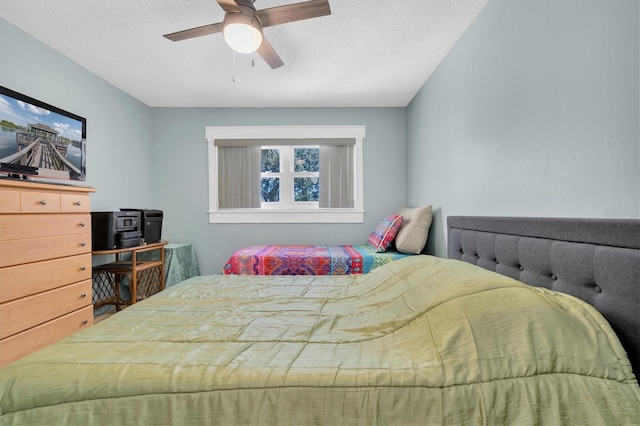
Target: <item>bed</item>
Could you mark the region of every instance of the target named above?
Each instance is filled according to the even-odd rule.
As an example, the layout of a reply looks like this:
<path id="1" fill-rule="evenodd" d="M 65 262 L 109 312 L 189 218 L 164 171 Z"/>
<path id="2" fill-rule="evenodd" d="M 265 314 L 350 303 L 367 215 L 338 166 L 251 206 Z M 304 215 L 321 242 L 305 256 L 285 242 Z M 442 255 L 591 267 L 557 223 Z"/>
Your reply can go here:
<path id="1" fill-rule="evenodd" d="M 409 255 L 394 251 L 376 252 L 366 245 L 290 245 L 286 246 L 278 245 L 259 245 L 242 248 L 233 253 L 223 267 L 223 273 L 227 275 L 233 274 L 240 275 L 343 275 L 368 273 L 376 267 Z"/>
<path id="2" fill-rule="evenodd" d="M 640 423 L 640 390 L 633 368 L 638 372 L 640 220 L 595 220 L 455 217 L 449 218 L 449 260 L 430 256 L 410 256 L 376 268 L 368 274 L 332 276 L 202 276 L 189 279 L 128 308 L 94 326 L 0 369 L 0 424 L 209 424 L 232 425 L 261 424 L 383 424 L 406 425 L 443 424 L 608 424 L 632 425 Z"/>
<path id="3" fill-rule="evenodd" d="M 570 294 L 595 307 L 610 323 L 629 354 L 636 375 L 640 377 L 640 220 L 619 220 L 540 218 L 462 217 L 448 217 L 448 257 L 468 262 L 513 278 L 528 284 Z"/>
<path id="4" fill-rule="evenodd" d="M 380 220 L 367 239 L 366 244 L 358 245 L 255 245 L 242 248 L 234 252 L 224 265 L 222 273 L 228 275 L 333 275 L 366 274 L 375 268 L 390 262 L 410 255 L 423 253 L 432 219 L 432 206 L 428 205 L 414 208 L 403 207 L 399 211 Z"/>

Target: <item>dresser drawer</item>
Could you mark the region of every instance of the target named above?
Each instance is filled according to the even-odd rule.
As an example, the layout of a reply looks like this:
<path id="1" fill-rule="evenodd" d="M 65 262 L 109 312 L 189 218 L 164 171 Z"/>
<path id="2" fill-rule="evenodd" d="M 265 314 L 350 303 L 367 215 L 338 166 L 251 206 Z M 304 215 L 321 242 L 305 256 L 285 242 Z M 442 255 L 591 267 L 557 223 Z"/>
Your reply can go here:
<path id="1" fill-rule="evenodd" d="M 78 214 L 21 214 L 23 215 L 14 214 L 0 215 L 0 241 L 16 240 L 52 236 L 59 236 L 75 234 L 91 234 L 91 214 L 83 213 Z"/>
<path id="2" fill-rule="evenodd" d="M 0 189 L 0 213 L 16 213 L 20 212 L 20 192 L 12 190 L 4 190 Z"/>
<path id="3" fill-rule="evenodd" d="M 69 284 L 91 279 L 92 261 L 91 254 L 87 254 L 8 267 L 0 268 L 0 303 L 43 292 Z"/>
<path id="4" fill-rule="evenodd" d="M 21 213 L 45 213 L 60 212 L 60 206 L 61 200 L 60 193 L 50 192 L 24 191 L 21 194 Z"/>
<path id="5" fill-rule="evenodd" d="M 92 297 L 92 284 L 90 279 L 85 281 L 4 303 L 0 305 L 0 338 L 4 338 L 46 322 L 52 318 L 56 318 L 91 304 Z"/>
<path id="6" fill-rule="evenodd" d="M 38 238 L 0 242 L 0 267 L 10 266 L 45 260 L 59 258 L 92 252 L 91 251 L 91 233 L 65 236 Z"/>
<path id="7" fill-rule="evenodd" d="M 38 184 L 31 182 L 18 182 L 8 181 L 6 182 L 0 182 L 1 186 L 5 186 L 8 188 L 0 188 L 0 214 L 9 213 L 59 213 L 90 212 L 90 193 L 95 191 L 91 188 L 78 188 L 66 186 L 56 186 L 52 185 Z"/>
<path id="8" fill-rule="evenodd" d="M 34 351 L 50 345 L 63 338 L 88 327 L 93 324 L 93 306 L 86 307 L 25 331 L 19 333 L 5 339 L 0 340 L 0 368 Z"/>
<path id="9" fill-rule="evenodd" d="M 67 194 L 63 193 L 61 196 L 61 212 L 90 212 L 90 196 L 81 194 Z"/>

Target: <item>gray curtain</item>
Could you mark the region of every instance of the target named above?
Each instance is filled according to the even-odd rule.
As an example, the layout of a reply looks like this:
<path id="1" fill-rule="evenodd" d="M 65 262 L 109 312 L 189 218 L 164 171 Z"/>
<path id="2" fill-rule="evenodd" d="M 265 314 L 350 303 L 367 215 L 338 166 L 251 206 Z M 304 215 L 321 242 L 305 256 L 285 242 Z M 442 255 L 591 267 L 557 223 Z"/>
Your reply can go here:
<path id="1" fill-rule="evenodd" d="M 261 178 L 261 150 L 259 146 L 218 147 L 218 207 L 222 209 L 227 208 L 261 208 L 260 184 Z"/>
<path id="2" fill-rule="evenodd" d="M 330 146 L 324 145 L 320 147 L 320 181 L 319 207 L 324 208 L 354 208 L 354 146 Z"/>

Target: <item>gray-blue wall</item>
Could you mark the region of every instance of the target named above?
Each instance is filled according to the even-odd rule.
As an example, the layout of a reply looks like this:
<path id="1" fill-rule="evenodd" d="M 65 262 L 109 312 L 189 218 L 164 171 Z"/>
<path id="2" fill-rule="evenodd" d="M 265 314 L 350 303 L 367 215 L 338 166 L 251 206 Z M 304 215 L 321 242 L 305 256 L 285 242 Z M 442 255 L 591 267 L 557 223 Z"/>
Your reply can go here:
<path id="1" fill-rule="evenodd" d="M 407 203 L 415 205 L 432 203 L 436 211 L 428 249 L 440 256 L 446 256 L 446 217 L 450 215 L 493 215 L 571 217 L 640 218 L 639 47 L 639 2 L 635 0 L 539 0 L 533 1 L 491 0 L 407 107 Z"/>
<path id="2" fill-rule="evenodd" d="M 406 108 L 197 108 L 158 108 L 153 110 L 152 195 L 153 206 L 165 212 L 164 230 L 168 233 L 170 241 L 194 243 L 202 273 L 219 273 L 228 257 L 236 250 L 247 245 L 262 244 L 364 244 L 377 223 L 382 218 L 397 211 L 405 202 L 406 126 Z M 205 141 L 205 126 L 220 126 L 243 125 L 366 125 L 366 136 L 363 144 L 364 160 L 364 196 L 365 224 L 209 224 L 207 212 L 209 204 L 207 145 Z"/>

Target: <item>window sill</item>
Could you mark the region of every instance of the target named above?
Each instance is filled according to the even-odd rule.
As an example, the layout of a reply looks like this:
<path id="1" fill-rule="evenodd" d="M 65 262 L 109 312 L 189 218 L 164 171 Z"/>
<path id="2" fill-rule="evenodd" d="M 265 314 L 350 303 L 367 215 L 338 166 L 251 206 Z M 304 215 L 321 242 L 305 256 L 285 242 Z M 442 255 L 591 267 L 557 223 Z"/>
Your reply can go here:
<path id="1" fill-rule="evenodd" d="M 352 209 L 278 210 L 236 209 L 209 211 L 209 223 L 364 223 L 364 211 Z"/>

